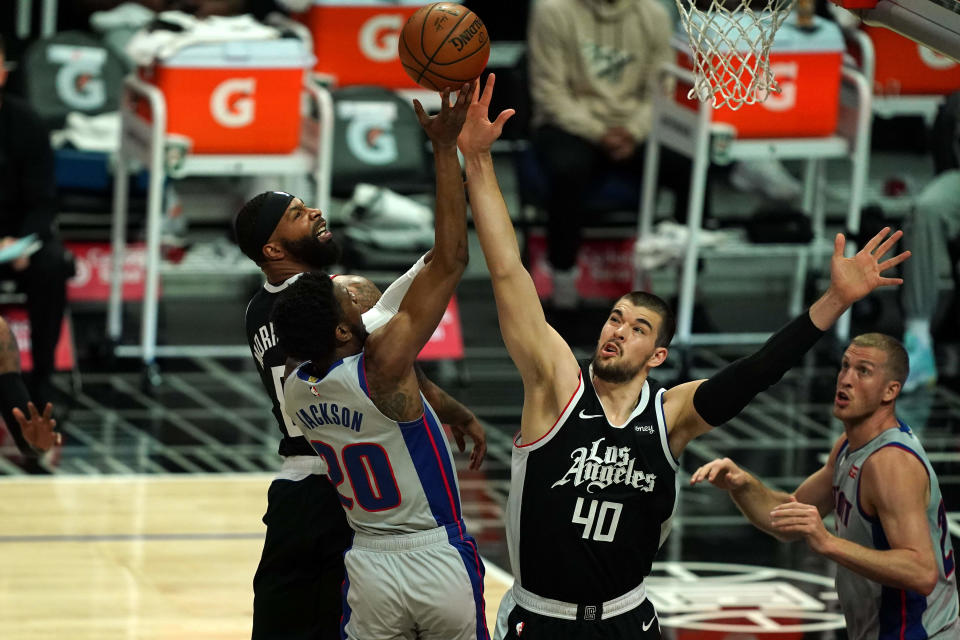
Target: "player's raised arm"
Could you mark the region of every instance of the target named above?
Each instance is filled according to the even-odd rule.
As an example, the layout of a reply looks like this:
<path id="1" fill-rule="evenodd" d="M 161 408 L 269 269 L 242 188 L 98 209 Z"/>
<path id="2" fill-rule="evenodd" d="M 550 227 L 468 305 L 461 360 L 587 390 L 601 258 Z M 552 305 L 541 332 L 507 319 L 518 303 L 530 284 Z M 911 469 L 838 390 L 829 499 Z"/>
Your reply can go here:
<path id="1" fill-rule="evenodd" d="M 476 229 L 493 285 L 501 332 L 506 346 L 523 379 L 527 396 L 538 389 L 549 389 L 550 393 L 539 405 L 555 419 L 563 405 L 553 395 L 564 398 L 564 403 L 576 388 L 578 365 L 570 349 L 559 334 L 547 323 L 532 278 L 523 265 L 514 229 L 495 174 L 490 147 L 500 135 L 504 124 L 515 112 L 511 109 L 505 110 L 492 122 L 487 118 L 495 80 L 494 74 L 490 74 L 481 95 L 475 97 L 458 142 L 465 159 L 468 191 Z M 565 376 L 570 384 L 554 383 Z M 525 401 L 525 413 L 531 404 Z"/>
<path id="2" fill-rule="evenodd" d="M 880 286 L 900 285 L 903 279 L 883 276 L 886 272 L 910 257 L 909 250 L 883 261 L 883 256 L 891 250 L 902 235 L 901 230 L 891 234 L 889 226 L 880 231 L 853 257 L 844 257 L 845 239 L 841 233 L 835 237 L 835 249 L 831 261 L 831 282 L 826 292 L 805 312 L 779 330 L 755 353 L 732 363 L 707 380 L 698 380 L 675 386 L 665 393 L 664 410 L 670 432 L 669 445 L 677 457 L 691 440 L 734 417 L 758 394 L 778 382 L 785 372 L 797 364 L 803 356 L 850 306 Z"/>
<path id="3" fill-rule="evenodd" d="M 475 87 L 474 83 L 463 86 L 457 94 L 455 103 L 451 106 L 449 91 L 444 91 L 440 113 L 435 116 L 427 115 L 418 101 L 413 101 L 418 117 L 432 144 L 436 171 L 435 243 L 430 260 L 415 277 L 404 297 L 395 316 L 381 329 L 371 334 L 366 349 L 369 358 L 376 362 L 378 372 L 386 378 L 403 375 L 413 364 L 418 354 L 437 327 L 466 266 L 468 259 L 466 228 L 466 204 L 456 144 L 457 137 L 463 125 Z"/>

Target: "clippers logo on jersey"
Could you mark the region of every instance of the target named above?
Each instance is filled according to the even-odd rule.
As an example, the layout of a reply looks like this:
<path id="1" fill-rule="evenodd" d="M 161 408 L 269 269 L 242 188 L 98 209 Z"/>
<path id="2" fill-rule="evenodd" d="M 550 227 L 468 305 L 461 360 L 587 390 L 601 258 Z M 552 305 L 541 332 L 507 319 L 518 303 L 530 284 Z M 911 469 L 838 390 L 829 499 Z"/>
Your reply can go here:
<path id="1" fill-rule="evenodd" d="M 264 368 L 263 358 L 266 351 L 275 346 L 277 340 L 273 328 L 272 322 L 268 322 L 267 324 L 261 325 L 255 334 L 253 340 L 253 353 L 261 369 Z"/>
<path id="2" fill-rule="evenodd" d="M 306 428 L 317 429 L 328 424 L 339 425 L 360 433 L 364 416 L 361 412 L 351 410 L 347 407 L 332 403 L 323 402 L 318 404 L 313 404 L 306 408 L 300 409 L 296 414 Z M 318 395 L 315 389 L 310 389 L 314 395 Z"/>
<path id="3" fill-rule="evenodd" d="M 566 484 L 572 480 L 575 487 L 587 482 L 588 493 L 604 489 L 613 484 L 622 484 L 648 492 L 653 492 L 656 476 L 635 469 L 636 461 L 630 454 L 630 447 L 605 447 L 601 455 L 600 449 L 605 438 L 601 438 L 593 442 L 589 450 L 585 447 L 576 448 L 571 454 L 574 463 L 562 478 L 552 484 L 551 488 Z"/>
<path id="4" fill-rule="evenodd" d="M 614 83 L 620 82 L 624 69 L 634 58 L 632 53 L 614 49 L 599 43 L 588 42 L 582 45 L 585 62 L 590 67 L 589 71 L 596 77 Z"/>

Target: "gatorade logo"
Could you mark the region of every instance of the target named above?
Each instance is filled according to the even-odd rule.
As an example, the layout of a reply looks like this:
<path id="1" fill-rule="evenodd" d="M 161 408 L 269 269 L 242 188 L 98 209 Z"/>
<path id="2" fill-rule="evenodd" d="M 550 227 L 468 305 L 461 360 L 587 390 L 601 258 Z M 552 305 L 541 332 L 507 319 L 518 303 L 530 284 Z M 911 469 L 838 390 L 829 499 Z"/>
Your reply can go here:
<path id="1" fill-rule="evenodd" d="M 770 70 L 782 90 L 778 93 L 769 93 L 766 100 L 761 103 L 764 108 L 770 111 L 779 112 L 789 111 L 795 107 L 797 100 L 799 65 L 795 62 L 770 63 Z"/>
<path id="2" fill-rule="evenodd" d="M 923 63 L 932 69 L 941 70 L 949 69 L 958 64 L 951 59 L 922 45 L 918 45 L 918 54 Z"/>
<path id="3" fill-rule="evenodd" d="M 359 48 L 367 58 L 377 62 L 390 62 L 398 57 L 398 50 L 399 36 L 404 21 L 402 16 L 398 15 L 383 14 L 372 17 L 364 23 L 359 32 L 358 39 Z"/>
<path id="4" fill-rule="evenodd" d="M 371 165 L 386 165 L 396 161 L 398 154 L 396 139 L 392 129 L 385 123 L 358 118 L 349 122 L 346 129 L 346 140 L 349 150 L 360 160 Z"/>
<path id="5" fill-rule="evenodd" d="M 210 98 L 210 111 L 215 121 L 222 126 L 230 128 L 238 128 L 248 126 L 253 122 L 255 115 L 255 102 L 253 97 L 255 90 L 255 78 L 233 78 L 220 83 L 213 91 Z"/>
<path id="6" fill-rule="evenodd" d="M 93 47 L 53 44 L 47 49 L 46 56 L 48 61 L 59 66 L 55 77 L 56 95 L 68 106 L 79 111 L 93 111 L 105 106 L 107 94 L 102 72 L 107 55 L 105 50 Z"/>

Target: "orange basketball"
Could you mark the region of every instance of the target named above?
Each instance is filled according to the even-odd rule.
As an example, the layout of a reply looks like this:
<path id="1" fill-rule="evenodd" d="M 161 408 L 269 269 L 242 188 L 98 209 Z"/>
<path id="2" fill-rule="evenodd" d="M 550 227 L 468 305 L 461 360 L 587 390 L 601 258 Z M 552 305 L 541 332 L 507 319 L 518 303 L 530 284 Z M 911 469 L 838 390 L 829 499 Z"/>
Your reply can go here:
<path id="1" fill-rule="evenodd" d="M 448 87 L 456 91 L 463 83 L 476 79 L 486 66 L 489 55 L 489 36 L 483 23 L 476 14 L 461 5 L 448 2 L 438 2 L 420 8 L 409 18 L 400 35 L 398 46 L 399 57 L 403 68 L 412 79 L 425 88 L 440 91 Z"/>

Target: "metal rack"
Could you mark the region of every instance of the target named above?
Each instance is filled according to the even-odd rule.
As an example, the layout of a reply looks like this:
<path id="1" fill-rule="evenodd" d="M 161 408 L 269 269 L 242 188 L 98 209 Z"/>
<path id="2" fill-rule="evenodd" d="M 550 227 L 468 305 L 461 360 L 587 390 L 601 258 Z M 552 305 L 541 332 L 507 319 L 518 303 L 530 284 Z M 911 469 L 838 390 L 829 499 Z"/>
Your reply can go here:
<path id="1" fill-rule="evenodd" d="M 157 357 L 249 355 L 248 345 L 157 345 L 158 297 L 161 266 L 160 246 L 163 186 L 168 177 L 178 178 L 192 176 L 312 175 L 315 181 L 318 207 L 329 211 L 334 118 L 333 105 L 329 92 L 306 76 L 301 90 L 317 116 L 303 116 L 299 147 L 290 154 L 247 154 L 217 155 L 186 154 L 174 169 L 168 163 L 168 154 L 174 153 L 167 135 L 167 107 L 163 92 L 132 74 L 126 78 L 121 104 L 121 131 L 114 184 L 112 230 L 112 276 L 107 318 L 107 338 L 115 345 L 114 352 L 117 357 L 140 357 L 146 367 L 153 367 Z M 126 243 L 129 170 L 135 160 L 150 169 L 147 193 L 145 290 L 141 318 L 139 346 L 119 344 L 122 334 L 122 266 Z M 145 99 L 149 105 L 150 123 L 135 112 L 134 98 Z"/>
<path id="2" fill-rule="evenodd" d="M 652 233 L 660 145 L 692 158 L 691 189 L 687 215 L 688 237 L 681 272 L 675 345 L 756 343 L 764 341 L 770 334 L 743 332 L 692 333 L 692 325 L 699 257 L 795 257 L 796 263 L 790 300 L 791 313 L 797 314 L 801 311 L 804 278 L 811 258 L 832 254 L 833 243 L 824 236 L 823 160 L 846 157 L 851 163 L 851 188 L 846 223 L 847 230 L 854 234 L 858 231 L 868 169 L 872 94 L 866 78 L 856 70 L 843 67 L 837 128 L 832 136 L 807 138 L 735 139 L 733 126 L 713 121 L 714 109 L 706 102 L 692 109 L 663 94 L 654 97 L 652 130 L 647 142 L 638 227 L 638 241 Z M 708 167 L 711 160 L 806 159 L 803 206 L 813 217 L 813 241 L 803 244 L 746 244 L 706 249 L 699 242 Z M 692 85 L 694 78 L 692 72 L 675 64 L 666 64 L 662 70 L 670 79 Z M 849 333 L 849 312 L 838 321 L 837 332 L 845 340 Z M 853 243 L 847 240 L 848 255 L 855 251 Z M 639 263 L 634 271 L 639 275 Z"/>

